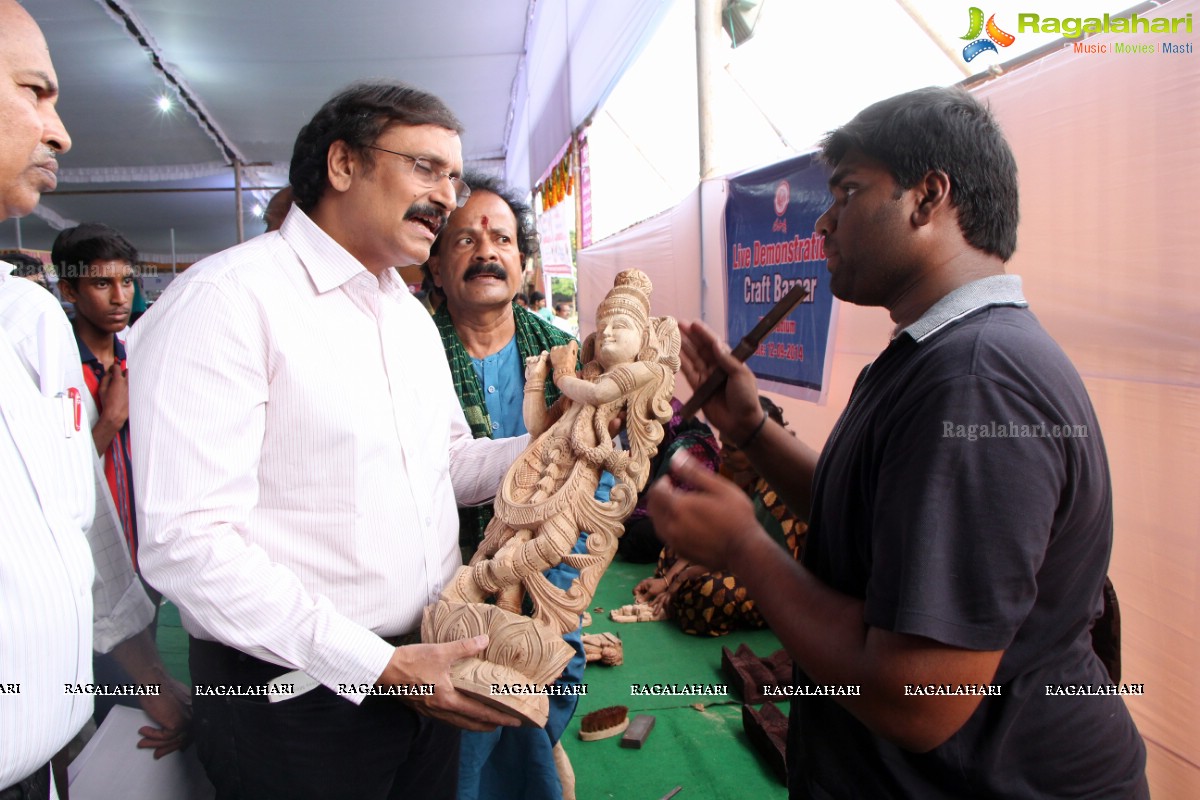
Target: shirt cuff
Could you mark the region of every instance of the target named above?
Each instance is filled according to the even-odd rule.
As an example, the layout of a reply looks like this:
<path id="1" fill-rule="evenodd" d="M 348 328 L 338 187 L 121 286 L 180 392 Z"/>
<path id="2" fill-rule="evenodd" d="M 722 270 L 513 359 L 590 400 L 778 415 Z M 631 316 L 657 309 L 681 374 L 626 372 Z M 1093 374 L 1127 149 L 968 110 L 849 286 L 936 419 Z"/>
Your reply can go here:
<path id="1" fill-rule="evenodd" d="M 93 650 L 102 654 L 110 652 L 116 646 L 144 630 L 154 618 L 154 605 L 142 587 L 141 582 L 135 578 L 128 585 L 122 595 L 108 614 L 93 617 Z"/>
<path id="2" fill-rule="evenodd" d="M 335 617 L 327 620 L 328 627 L 314 644 L 310 659 L 304 671 L 330 689 L 359 705 L 383 673 L 391 659 L 395 649 L 375 633 L 343 617 Z"/>

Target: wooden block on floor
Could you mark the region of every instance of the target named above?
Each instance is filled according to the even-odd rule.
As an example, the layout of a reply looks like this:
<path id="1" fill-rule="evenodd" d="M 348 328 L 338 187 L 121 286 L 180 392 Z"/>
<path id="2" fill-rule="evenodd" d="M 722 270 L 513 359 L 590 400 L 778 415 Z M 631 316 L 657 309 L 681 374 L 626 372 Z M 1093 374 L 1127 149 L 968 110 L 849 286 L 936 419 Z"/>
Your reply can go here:
<path id="1" fill-rule="evenodd" d="M 620 742 L 620 747 L 641 749 L 654 726 L 656 719 L 653 715 L 637 714 L 630 723 Z"/>
<path id="2" fill-rule="evenodd" d="M 781 783 L 787 786 L 786 747 L 788 719 L 772 702 L 766 702 L 758 712 L 751 705 L 743 705 L 743 728 L 754 749 L 766 760 Z"/>
<path id="3" fill-rule="evenodd" d="M 784 649 L 777 650 L 771 657 L 759 658 L 745 643 L 739 645 L 736 651 L 731 651 L 726 647 L 722 647 L 722 671 L 729 685 L 745 704 L 758 705 L 766 701 L 765 687 L 778 687 L 790 684 L 792 675 L 792 660 Z"/>

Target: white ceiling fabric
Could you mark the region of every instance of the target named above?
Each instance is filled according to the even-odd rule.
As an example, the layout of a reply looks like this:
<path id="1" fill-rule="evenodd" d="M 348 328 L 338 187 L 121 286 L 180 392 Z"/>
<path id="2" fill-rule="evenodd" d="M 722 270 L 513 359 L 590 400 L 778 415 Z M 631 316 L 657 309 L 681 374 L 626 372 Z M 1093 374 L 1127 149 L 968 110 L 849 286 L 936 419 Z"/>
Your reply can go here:
<path id="1" fill-rule="evenodd" d="M 671 4 L 666 0 L 545 0 L 534 4 L 527 66 L 524 114 L 518 114 L 510 141 L 508 175 L 510 181 L 527 189 L 540 180 L 567 142 L 570 132 L 590 116 L 611 91 L 620 77 L 642 48 Z M 527 149 L 518 144 L 528 141 Z"/>
<path id="2" fill-rule="evenodd" d="M 296 133 L 326 99 L 351 82 L 378 77 L 403 80 L 440 96 L 462 120 L 464 156 L 469 164 L 503 170 L 511 184 L 525 188 L 544 171 L 571 134 L 599 104 L 652 32 L 670 0 L 447 0 L 434 4 L 403 0 L 351 0 L 338 4 L 282 0 L 22 0 L 44 30 L 62 88 L 59 109 L 75 145 L 62 159 L 59 192 L 46 195 L 34 216 L 0 224 L 0 248 L 17 246 L 18 229 L 25 249 L 47 249 L 61 226 L 101 220 L 125 232 L 146 255 L 169 256 L 173 230 L 177 256 L 182 262 L 226 247 L 236 242 L 233 157 L 257 166 L 244 172 L 246 237 L 263 229 L 249 210 L 284 182 Z M 168 113 L 160 112 L 154 102 L 164 93 L 176 103 Z"/>

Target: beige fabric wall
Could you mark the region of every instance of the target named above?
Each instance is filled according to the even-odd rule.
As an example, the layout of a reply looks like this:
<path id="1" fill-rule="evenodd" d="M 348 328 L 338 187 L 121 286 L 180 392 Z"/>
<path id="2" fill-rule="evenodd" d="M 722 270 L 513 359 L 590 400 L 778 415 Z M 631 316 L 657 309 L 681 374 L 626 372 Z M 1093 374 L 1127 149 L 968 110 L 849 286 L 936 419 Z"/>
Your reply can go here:
<path id="1" fill-rule="evenodd" d="M 698 240 L 700 189 L 696 188 L 672 209 L 592 245 L 578 254 L 577 303 L 581 336 L 594 331 L 597 306 L 612 288 L 615 276 L 623 270 L 637 268 L 646 273 L 654 287 L 651 298 L 652 313 L 687 320 L 699 318 L 701 288 L 697 276 L 700 260 Z"/>
<path id="2" fill-rule="evenodd" d="M 1008 270 L 1022 276 L 1030 306 L 1078 367 L 1096 406 L 1111 464 L 1115 494 L 1115 542 L 1110 573 L 1118 593 L 1123 617 L 1124 682 L 1145 683 L 1145 695 L 1127 700 L 1147 745 L 1151 789 L 1156 798 L 1200 797 L 1200 422 L 1200 53 L 1083 55 L 1067 49 L 994 80 L 974 91 L 996 111 L 1014 150 L 1020 171 L 1021 211 L 1018 250 Z M 580 254 L 580 308 L 593 310 L 617 270 L 641 262 L 666 279 L 659 312 L 694 320 L 702 315 L 719 332 L 724 326 L 721 181 L 705 183 L 704 265 L 699 270 L 698 211 L 695 199 L 647 224 L 658 249 L 640 251 L 641 225 Z M 824 441 L 845 403 L 857 372 L 884 348 L 891 326 L 885 311 L 842 304 L 837 324 L 831 386 L 825 407 L 778 397 L 794 430 L 813 445 Z M 1089 38 L 1088 43 L 1177 41 L 1200 49 L 1200 37 L 1191 34 L 1160 38 L 1111 34 Z M 1200 0 L 1175 0 L 1148 15 L 1200 19 Z M 680 297 L 666 297 L 671 284 L 689 287 Z M 697 292 L 701 273 L 709 286 L 701 303 Z"/>
<path id="3" fill-rule="evenodd" d="M 1196 625 L 1200 607 L 1200 273 L 1200 54 L 1077 54 L 1064 51 L 980 88 L 976 94 L 992 103 L 1015 150 L 1021 174 L 1022 216 L 1019 245 L 1010 270 L 1023 276 L 1031 306 L 1068 353 L 1085 379 L 1099 416 L 1111 464 L 1115 493 L 1115 544 L 1110 572 L 1123 613 L 1123 680 L 1145 684 L 1145 696 L 1128 701 L 1148 748 L 1151 786 L 1156 798 L 1200 798 L 1200 638 Z M 1151 16 L 1200 18 L 1200 1 L 1180 0 L 1155 10 Z M 1195 36 L 1134 37 L 1111 34 L 1088 40 L 1103 45 L 1124 40 L 1200 43 Z"/>

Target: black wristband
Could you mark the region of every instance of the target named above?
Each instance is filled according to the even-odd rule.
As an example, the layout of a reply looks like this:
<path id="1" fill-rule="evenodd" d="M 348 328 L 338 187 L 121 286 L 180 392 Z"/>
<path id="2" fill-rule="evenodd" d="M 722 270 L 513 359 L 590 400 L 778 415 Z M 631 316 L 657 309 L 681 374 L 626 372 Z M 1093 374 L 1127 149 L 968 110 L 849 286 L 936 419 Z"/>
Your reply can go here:
<path id="1" fill-rule="evenodd" d="M 769 416 L 764 410 L 762 418 L 751 434 L 741 443 L 737 445 L 738 449 L 744 450 L 755 441 L 755 439 L 759 436 L 765 425 Z"/>

